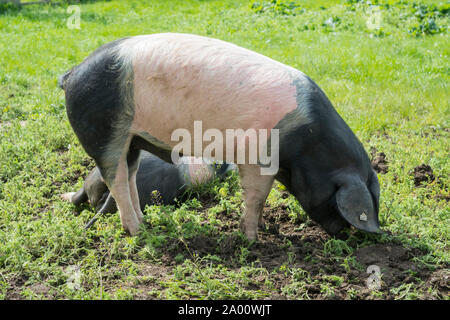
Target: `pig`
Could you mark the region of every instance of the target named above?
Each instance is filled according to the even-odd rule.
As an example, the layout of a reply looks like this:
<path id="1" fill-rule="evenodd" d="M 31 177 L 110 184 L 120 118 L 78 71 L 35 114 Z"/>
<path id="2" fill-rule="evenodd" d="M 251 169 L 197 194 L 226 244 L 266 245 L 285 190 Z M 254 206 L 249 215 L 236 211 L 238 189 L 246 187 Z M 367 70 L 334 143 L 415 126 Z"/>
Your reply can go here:
<path id="1" fill-rule="evenodd" d="M 191 159 L 183 158 L 180 164 L 176 165 L 164 161 L 148 152 L 143 151 L 140 156 L 140 164 L 136 176 L 136 181 L 139 197 L 141 210 L 144 210 L 146 205 L 159 204 L 167 205 L 175 203 L 176 199 L 182 200 L 188 188 L 192 188 L 209 182 L 216 178 L 223 179 L 227 173 L 235 170 L 235 165 L 226 163 L 210 163 L 202 160 L 198 163 L 192 163 Z M 101 175 L 99 168 L 95 167 L 87 176 L 81 189 L 76 192 L 70 192 L 62 194 L 61 198 L 70 202 L 78 206 L 88 201 L 100 214 L 107 213 L 113 213 L 117 211 L 117 206 L 108 189 Z M 87 226 L 92 225 L 92 221 Z M 156 195 L 153 191 L 157 191 Z"/>
<path id="2" fill-rule="evenodd" d="M 275 179 L 282 183 L 296 198 L 307 214 L 330 234 L 335 235 L 349 225 L 370 233 L 381 233 L 378 218 L 380 190 L 376 173 L 372 170 L 368 155 L 359 140 L 333 107 L 326 95 L 313 80 L 299 70 L 252 51 L 221 40 L 195 35 L 175 33 L 163 33 L 123 38 L 101 46 L 82 62 L 60 77 L 59 84 L 64 89 L 68 119 L 83 148 L 95 161 L 107 186 L 118 206 L 123 227 L 132 235 L 137 234 L 142 217 L 136 181 L 140 150 L 145 150 L 168 162 L 173 162 L 174 154 L 201 157 L 201 147 L 193 150 L 179 150 L 177 140 L 172 137 L 175 130 L 182 128 L 193 134 L 195 140 L 194 123 L 201 121 L 202 128 L 214 130 L 225 135 L 229 129 L 256 130 L 266 133 L 266 145 L 270 145 L 269 137 L 277 137 L 278 170 L 270 174 L 262 174 L 262 163 L 239 162 L 225 157 L 220 150 L 210 155 L 213 159 L 237 163 L 245 208 L 240 221 L 240 229 L 249 240 L 257 240 L 258 227 L 264 225 L 262 212 L 265 201 Z M 235 140 L 245 141 L 243 149 L 247 145 L 248 137 L 240 135 Z M 236 141 L 229 140 L 223 144 L 223 151 Z"/>

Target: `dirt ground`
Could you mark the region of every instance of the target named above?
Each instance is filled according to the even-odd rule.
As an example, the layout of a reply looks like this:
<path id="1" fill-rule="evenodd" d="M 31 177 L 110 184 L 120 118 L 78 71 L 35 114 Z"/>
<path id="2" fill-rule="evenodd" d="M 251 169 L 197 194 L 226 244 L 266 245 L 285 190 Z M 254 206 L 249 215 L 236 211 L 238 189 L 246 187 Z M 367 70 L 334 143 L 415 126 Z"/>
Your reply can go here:
<path id="1" fill-rule="evenodd" d="M 264 210 L 266 229 L 259 232 L 259 241 L 249 248 L 247 263 L 255 262 L 257 266 L 267 269 L 270 278 L 275 287 L 268 299 L 290 299 L 283 292 L 283 288 L 292 280 L 290 275 L 280 272 L 272 272 L 284 265 L 290 268 L 300 268 L 309 274 L 309 279 L 303 288 L 304 292 L 303 296 L 312 299 L 330 299 L 330 294 L 323 293 L 322 286 L 326 277 L 337 276 L 344 280 L 337 283 L 330 282 L 333 292 L 331 299 L 375 299 L 367 284 L 369 276 L 368 267 L 374 265 L 378 266 L 381 273 L 379 292 L 383 293 L 382 299 L 395 299 L 391 289 L 406 285 L 406 290 L 409 285 L 421 288 L 421 292 L 434 291 L 439 293 L 421 298 L 428 299 L 441 299 L 449 296 L 450 284 L 450 270 L 448 265 L 433 271 L 413 259 L 427 253 L 419 250 L 405 247 L 398 243 L 375 244 L 357 249 L 350 255 L 357 262 L 357 266 L 345 267 L 342 260 L 336 260 L 336 256 L 325 254 L 324 245 L 331 238 L 318 225 L 310 221 L 299 225 L 296 221 L 292 222 L 283 208 L 271 208 L 266 206 Z M 135 288 L 138 293 L 134 299 L 156 299 L 149 292 L 153 290 L 165 290 L 158 282 L 167 279 L 177 264 L 175 257 L 181 253 L 187 257 L 194 255 L 204 257 L 209 254 L 219 256 L 223 265 L 232 270 L 239 270 L 241 266 L 236 259 L 236 251 L 245 243 L 234 231 L 238 230 L 238 218 L 231 214 L 222 213 L 221 217 L 223 224 L 222 230 L 217 230 L 216 236 L 198 236 L 185 240 L 185 244 L 175 239 L 167 243 L 160 264 L 139 262 L 137 279 L 154 279 L 150 281 L 139 281 L 131 283 L 124 283 L 120 280 L 105 281 L 104 288 L 105 292 L 117 290 L 117 286 Z M 26 280 L 17 279 L 8 292 L 6 299 L 23 299 L 20 293 Z M 50 299 L 54 298 L 45 284 L 35 284 L 27 289 Z M 253 283 L 250 289 L 264 291 L 266 288 L 263 280 L 260 285 Z M 204 211 L 213 204 L 209 199 L 204 205 Z M 188 253 L 186 247 L 190 248 Z"/>
<path id="2" fill-rule="evenodd" d="M 352 269 L 348 271 L 333 259 L 328 257 L 323 254 L 324 243 L 330 238 L 319 226 L 312 223 L 308 226 L 298 231 L 298 226 L 292 223 L 287 219 L 279 219 L 288 215 L 266 207 L 264 215 L 266 221 L 269 225 L 268 232 L 259 233 L 260 240 L 251 251 L 249 259 L 259 260 L 262 266 L 270 270 L 280 266 L 288 260 L 288 252 L 284 247 L 287 239 L 291 242 L 292 246 L 289 250 L 296 255 L 291 267 L 299 267 L 309 272 L 313 278 L 320 278 L 324 275 L 334 275 L 343 277 L 344 281 L 335 289 L 335 299 L 348 298 L 348 292 L 350 288 L 356 289 L 358 293 L 354 298 L 364 299 L 370 297 L 370 291 L 367 287 L 366 282 L 368 277 L 367 268 L 371 265 L 376 265 L 380 267 L 382 275 L 381 291 L 386 294 L 385 298 L 392 298 L 388 288 L 394 288 L 406 283 L 413 283 L 427 287 L 432 287 L 436 289 L 444 296 L 448 296 L 450 287 L 450 270 L 446 268 L 432 272 L 426 268 L 414 262 L 412 258 L 425 254 L 416 249 L 409 249 L 397 244 L 378 244 L 358 249 L 353 253 L 357 262 L 363 266 L 363 270 Z M 324 298 L 321 292 L 319 283 L 311 284 L 307 289 L 308 296 L 313 299 L 320 299 Z M 207 251 L 208 243 L 205 239 L 196 239 L 196 243 L 191 246 L 196 247 L 198 251 Z M 230 241 L 223 243 L 222 254 L 224 258 L 231 252 L 234 245 L 232 238 Z M 280 288 L 289 280 L 277 275 L 281 278 L 276 282 Z M 310 255 L 318 259 L 313 262 L 309 262 L 304 259 Z M 281 294 L 270 297 L 284 299 Z"/>
<path id="3" fill-rule="evenodd" d="M 427 253 L 420 250 L 405 247 L 398 243 L 375 244 L 357 249 L 349 256 L 355 258 L 357 265 L 349 268 L 343 267 L 342 260 L 337 261 L 336 256 L 324 254 L 324 245 L 331 238 L 321 227 L 310 220 L 303 224 L 299 221 L 291 221 L 284 207 L 272 208 L 266 205 L 264 209 L 264 217 L 266 224 L 266 229 L 258 233 L 259 241 L 251 247 L 247 259 L 248 263 L 257 262 L 257 265 L 271 271 L 286 265 L 290 268 L 300 268 L 308 272 L 310 276 L 308 283 L 304 288 L 306 296 L 311 299 L 330 299 L 330 295 L 323 294 L 322 286 L 325 277 L 336 276 L 345 279 L 340 283 L 334 285 L 334 294 L 331 299 L 375 299 L 367 284 L 368 279 L 371 275 L 367 267 L 377 265 L 381 274 L 378 291 L 383 293 L 382 299 L 394 299 L 396 295 L 390 289 L 403 286 L 407 290 L 410 285 L 421 288 L 422 292 L 433 289 L 438 295 L 421 296 L 423 300 L 449 297 L 450 289 L 450 270 L 448 265 L 433 271 L 414 259 Z M 175 256 L 181 253 L 186 254 L 185 245 L 189 247 L 190 253 L 203 257 L 209 254 L 219 256 L 223 264 L 229 268 L 238 270 L 240 266 L 235 259 L 236 249 L 242 245 L 241 238 L 232 234 L 239 226 L 239 218 L 232 213 L 224 213 L 221 217 L 224 226 L 217 232 L 217 236 L 199 236 L 187 239 L 186 243 L 176 242 L 168 244 L 168 250 L 163 260 L 166 265 L 173 265 Z M 273 294 L 266 298 L 270 299 L 290 299 L 281 291 L 291 280 L 289 276 L 278 272 L 273 272 L 270 276 L 276 287 Z M 213 205 L 212 200 L 204 200 L 204 210 Z M 252 290 L 265 290 L 262 282 L 260 287 L 253 285 Z M 343 240 L 349 235 L 340 235 Z M 230 234 L 223 238 L 223 233 Z M 351 247 L 359 246 L 356 242 Z"/>
<path id="4" fill-rule="evenodd" d="M 413 248 L 408 248 L 399 243 L 378 243 L 361 247 L 356 239 L 345 242 L 351 246 L 350 252 L 327 254 L 325 247 L 331 237 L 319 226 L 310 220 L 304 221 L 292 221 L 284 204 L 274 208 L 266 205 L 263 213 L 266 225 L 265 229 L 259 231 L 259 241 L 250 246 L 246 262 L 267 270 L 274 287 L 266 299 L 293 299 L 285 293 L 284 288 L 292 282 L 291 274 L 279 272 L 282 266 L 292 269 L 302 268 L 307 274 L 300 298 L 317 299 L 393 299 L 401 297 L 403 292 L 420 289 L 420 299 L 448 299 L 450 291 L 450 265 L 444 265 L 436 269 L 430 269 L 416 259 L 429 253 Z M 185 240 L 172 239 L 161 249 L 163 253 L 159 265 L 138 260 L 138 281 L 131 283 L 124 283 L 121 279 L 105 281 L 103 290 L 113 292 L 119 287 L 133 287 L 137 293 L 134 299 L 155 299 L 151 292 L 165 290 L 161 282 L 168 279 L 179 262 L 176 257 L 180 255 L 188 258 L 193 256 L 202 257 L 213 255 L 220 257 L 221 264 L 232 270 L 238 271 L 242 266 L 236 257 L 240 248 L 248 246 L 242 238 L 235 233 L 239 228 L 239 218 L 236 212 L 224 212 L 217 215 L 221 222 L 215 235 L 197 236 Z M 424 164 L 411 170 L 411 177 L 418 188 L 425 187 L 426 183 L 436 179 L 430 166 Z M 388 171 L 388 162 L 385 154 L 372 151 L 372 166 L 380 175 Z M 11 286 L 6 296 L 7 299 L 23 299 L 20 293 L 27 279 L 18 278 Z M 201 198 L 202 208 L 199 213 L 203 217 L 204 223 L 208 222 L 208 209 L 218 204 L 216 198 Z M 46 298 L 56 298 L 44 283 L 30 285 L 28 289 Z M 261 279 L 261 283 L 252 282 L 251 290 L 267 292 L 266 284 Z M 383 294 L 375 297 L 368 281 L 374 278 L 378 281 L 377 291 Z M 357 231 L 352 229 L 349 234 L 339 235 L 336 239 L 348 239 Z M 328 284 L 333 293 L 323 291 L 323 284 Z M 284 191 L 280 196 L 287 197 L 288 193 Z M 344 261 L 351 261 L 346 266 Z M 141 279 L 153 279 L 149 281 Z"/>

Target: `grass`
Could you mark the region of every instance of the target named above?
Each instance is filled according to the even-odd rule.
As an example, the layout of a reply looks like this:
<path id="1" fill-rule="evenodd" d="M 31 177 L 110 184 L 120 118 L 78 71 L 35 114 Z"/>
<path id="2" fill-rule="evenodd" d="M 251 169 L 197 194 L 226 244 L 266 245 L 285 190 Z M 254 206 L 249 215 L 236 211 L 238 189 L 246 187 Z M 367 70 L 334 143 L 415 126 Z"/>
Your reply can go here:
<path id="1" fill-rule="evenodd" d="M 429 298 L 448 299 L 448 284 L 439 285 L 449 268 L 449 217 L 450 137 L 448 4 L 423 0 L 420 5 L 404 1 L 374 1 L 381 14 L 380 28 L 370 29 L 366 23 L 372 8 L 366 1 L 174 1 L 82 1 L 80 29 L 69 29 L 66 24 L 69 15 L 66 11 L 68 4 L 27 6 L 20 9 L 0 7 L 0 299 L 21 299 L 258 299 L 262 298 L 313 299 L 343 298 L 350 299 L 420 299 Z M 145 223 L 137 237 L 128 237 L 123 233 L 118 214 L 102 218 L 91 230 L 85 231 L 82 226 L 95 212 L 87 206 L 75 217 L 75 207 L 59 199 L 60 194 L 81 187 L 84 178 L 93 164 L 81 148 L 66 118 L 63 93 L 56 85 L 58 75 L 77 64 L 100 45 L 120 37 L 159 32 L 193 33 L 223 39 L 264 54 L 305 72 L 319 84 L 368 151 L 386 153 L 389 167 L 387 174 L 379 174 L 381 189 L 380 221 L 389 234 L 377 238 L 349 229 L 345 239 L 329 238 L 307 216 L 292 196 L 287 195 L 282 185 L 275 184 L 264 209 L 268 227 L 260 232 L 260 243 L 249 243 L 239 231 L 238 222 L 243 206 L 237 177 L 233 175 L 222 183 L 217 181 L 192 193 L 197 197 L 180 206 L 153 206 L 146 209 Z M 370 291 L 365 287 L 366 269 L 360 254 L 364 248 L 403 248 L 406 254 L 398 265 L 382 268 L 384 284 L 380 290 Z M 430 165 L 437 179 L 420 187 L 414 185 L 412 170 L 423 163 Z M 75 286 L 68 285 L 70 278 L 79 280 Z M 73 265 L 80 268 L 75 278 Z"/>

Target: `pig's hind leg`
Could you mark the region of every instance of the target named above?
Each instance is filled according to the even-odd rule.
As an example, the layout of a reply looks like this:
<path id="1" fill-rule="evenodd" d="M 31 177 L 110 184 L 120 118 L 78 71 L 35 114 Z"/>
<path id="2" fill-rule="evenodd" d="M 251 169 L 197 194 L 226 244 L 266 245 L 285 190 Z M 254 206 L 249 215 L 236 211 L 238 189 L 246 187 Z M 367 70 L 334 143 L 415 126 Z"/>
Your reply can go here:
<path id="1" fill-rule="evenodd" d="M 239 165 L 240 182 L 244 193 L 245 211 L 240 222 L 240 230 L 246 235 L 249 240 L 257 240 L 257 234 L 258 226 L 264 225 L 264 221 L 262 217 L 263 208 L 267 197 L 271 189 L 274 180 L 274 176 L 260 174 L 260 167 L 256 165 Z"/>
<path id="2" fill-rule="evenodd" d="M 103 177 L 116 203 L 120 213 L 120 218 L 124 229 L 132 235 L 136 234 L 139 228 L 139 219 L 135 209 L 134 199 L 135 197 L 130 190 L 136 188 L 136 186 L 131 187 L 130 182 L 136 182 L 132 179 L 130 179 L 138 168 L 139 150 L 130 150 L 130 145 L 131 137 L 126 140 L 126 143 L 121 147 L 116 146 L 110 150 L 121 150 L 121 151 L 110 153 L 107 161 L 99 161 L 98 165 L 101 171 Z"/>
<path id="3" fill-rule="evenodd" d="M 134 171 L 137 166 L 133 153 L 128 161 L 134 134 L 130 130 L 135 114 L 133 80 L 134 74 L 131 60 L 122 49 L 122 43 L 127 39 L 121 39 L 101 46 L 79 65 L 71 70 L 69 74 L 64 76 L 65 81 L 63 86 L 65 90 L 67 115 L 73 129 L 88 155 L 94 159 L 108 188 L 116 202 L 124 229 L 134 235 L 138 230 L 139 221 L 133 203 L 135 186 L 130 187 L 130 182 L 134 183 Z"/>
<path id="4" fill-rule="evenodd" d="M 131 199 L 136 215 L 138 221 L 141 222 L 143 221 L 143 214 L 141 210 L 138 191 L 136 181 L 136 175 L 139 167 L 140 157 L 140 149 L 136 149 L 131 147 L 128 153 L 127 160 L 129 177 L 129 181 L 130 195 Z"/>

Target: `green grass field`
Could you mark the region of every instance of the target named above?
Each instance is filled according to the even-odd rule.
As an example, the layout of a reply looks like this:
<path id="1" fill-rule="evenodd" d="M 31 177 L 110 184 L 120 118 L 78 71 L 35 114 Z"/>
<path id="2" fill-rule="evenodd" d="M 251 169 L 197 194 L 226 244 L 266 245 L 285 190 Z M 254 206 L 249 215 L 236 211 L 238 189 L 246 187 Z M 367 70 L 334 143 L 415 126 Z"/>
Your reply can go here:
<path id="1" fill-rule="evenodd" d="M 80 1 L 80 29 L 69 29 L 71 13 L 66 12 L 69 4 L 25 6 L 19 9 L 0 3 L 0 299 L 404 299 L 449 299 L 450 174 L 449 35 L 449 3 L 434 1 L 417 2 L 380 0 L 373 7 L 366 1 L 325 1 L 215 0 L 137 1 Z M 267 227 L 259 233 L 259 242 L 250 244 L 239 231 L 242 200 L 237 175 L 232 175 L 223 182 L 216 181 L 193 192 L 196 197 L 180 206 L 147 206 L 145 221 L 138 236 L 129 237 L 123 231 L 118 214 L 101 218 L 94 227 L 86 231 L 82 227 L 96 212 L 88 206 L 79 209 L 60 199 L 60 194 L 82 187 L 84 176 L 95 165 L 82 149 L 67 120 L 63 92 L 55 85 L 58 76 L 81 61 L 100 45 L 120 37 L 159 32 L 193 33 L 222 39 L 261 53 L 305 72 L 324 90 L 338 111 L 362 142 L 375 164 L 385 166 L 379 176 L 381 189 L 380 222 L 387 235 L 371 236 L 350 228 L 343 237 L 331 238 L 310 220 L 293 197 L 287 194 L 282 185 L 275 184 L 264 209 Z M 381 272 L 381 287 L 367 287 L 368 265 L 379 265 Z"/>

